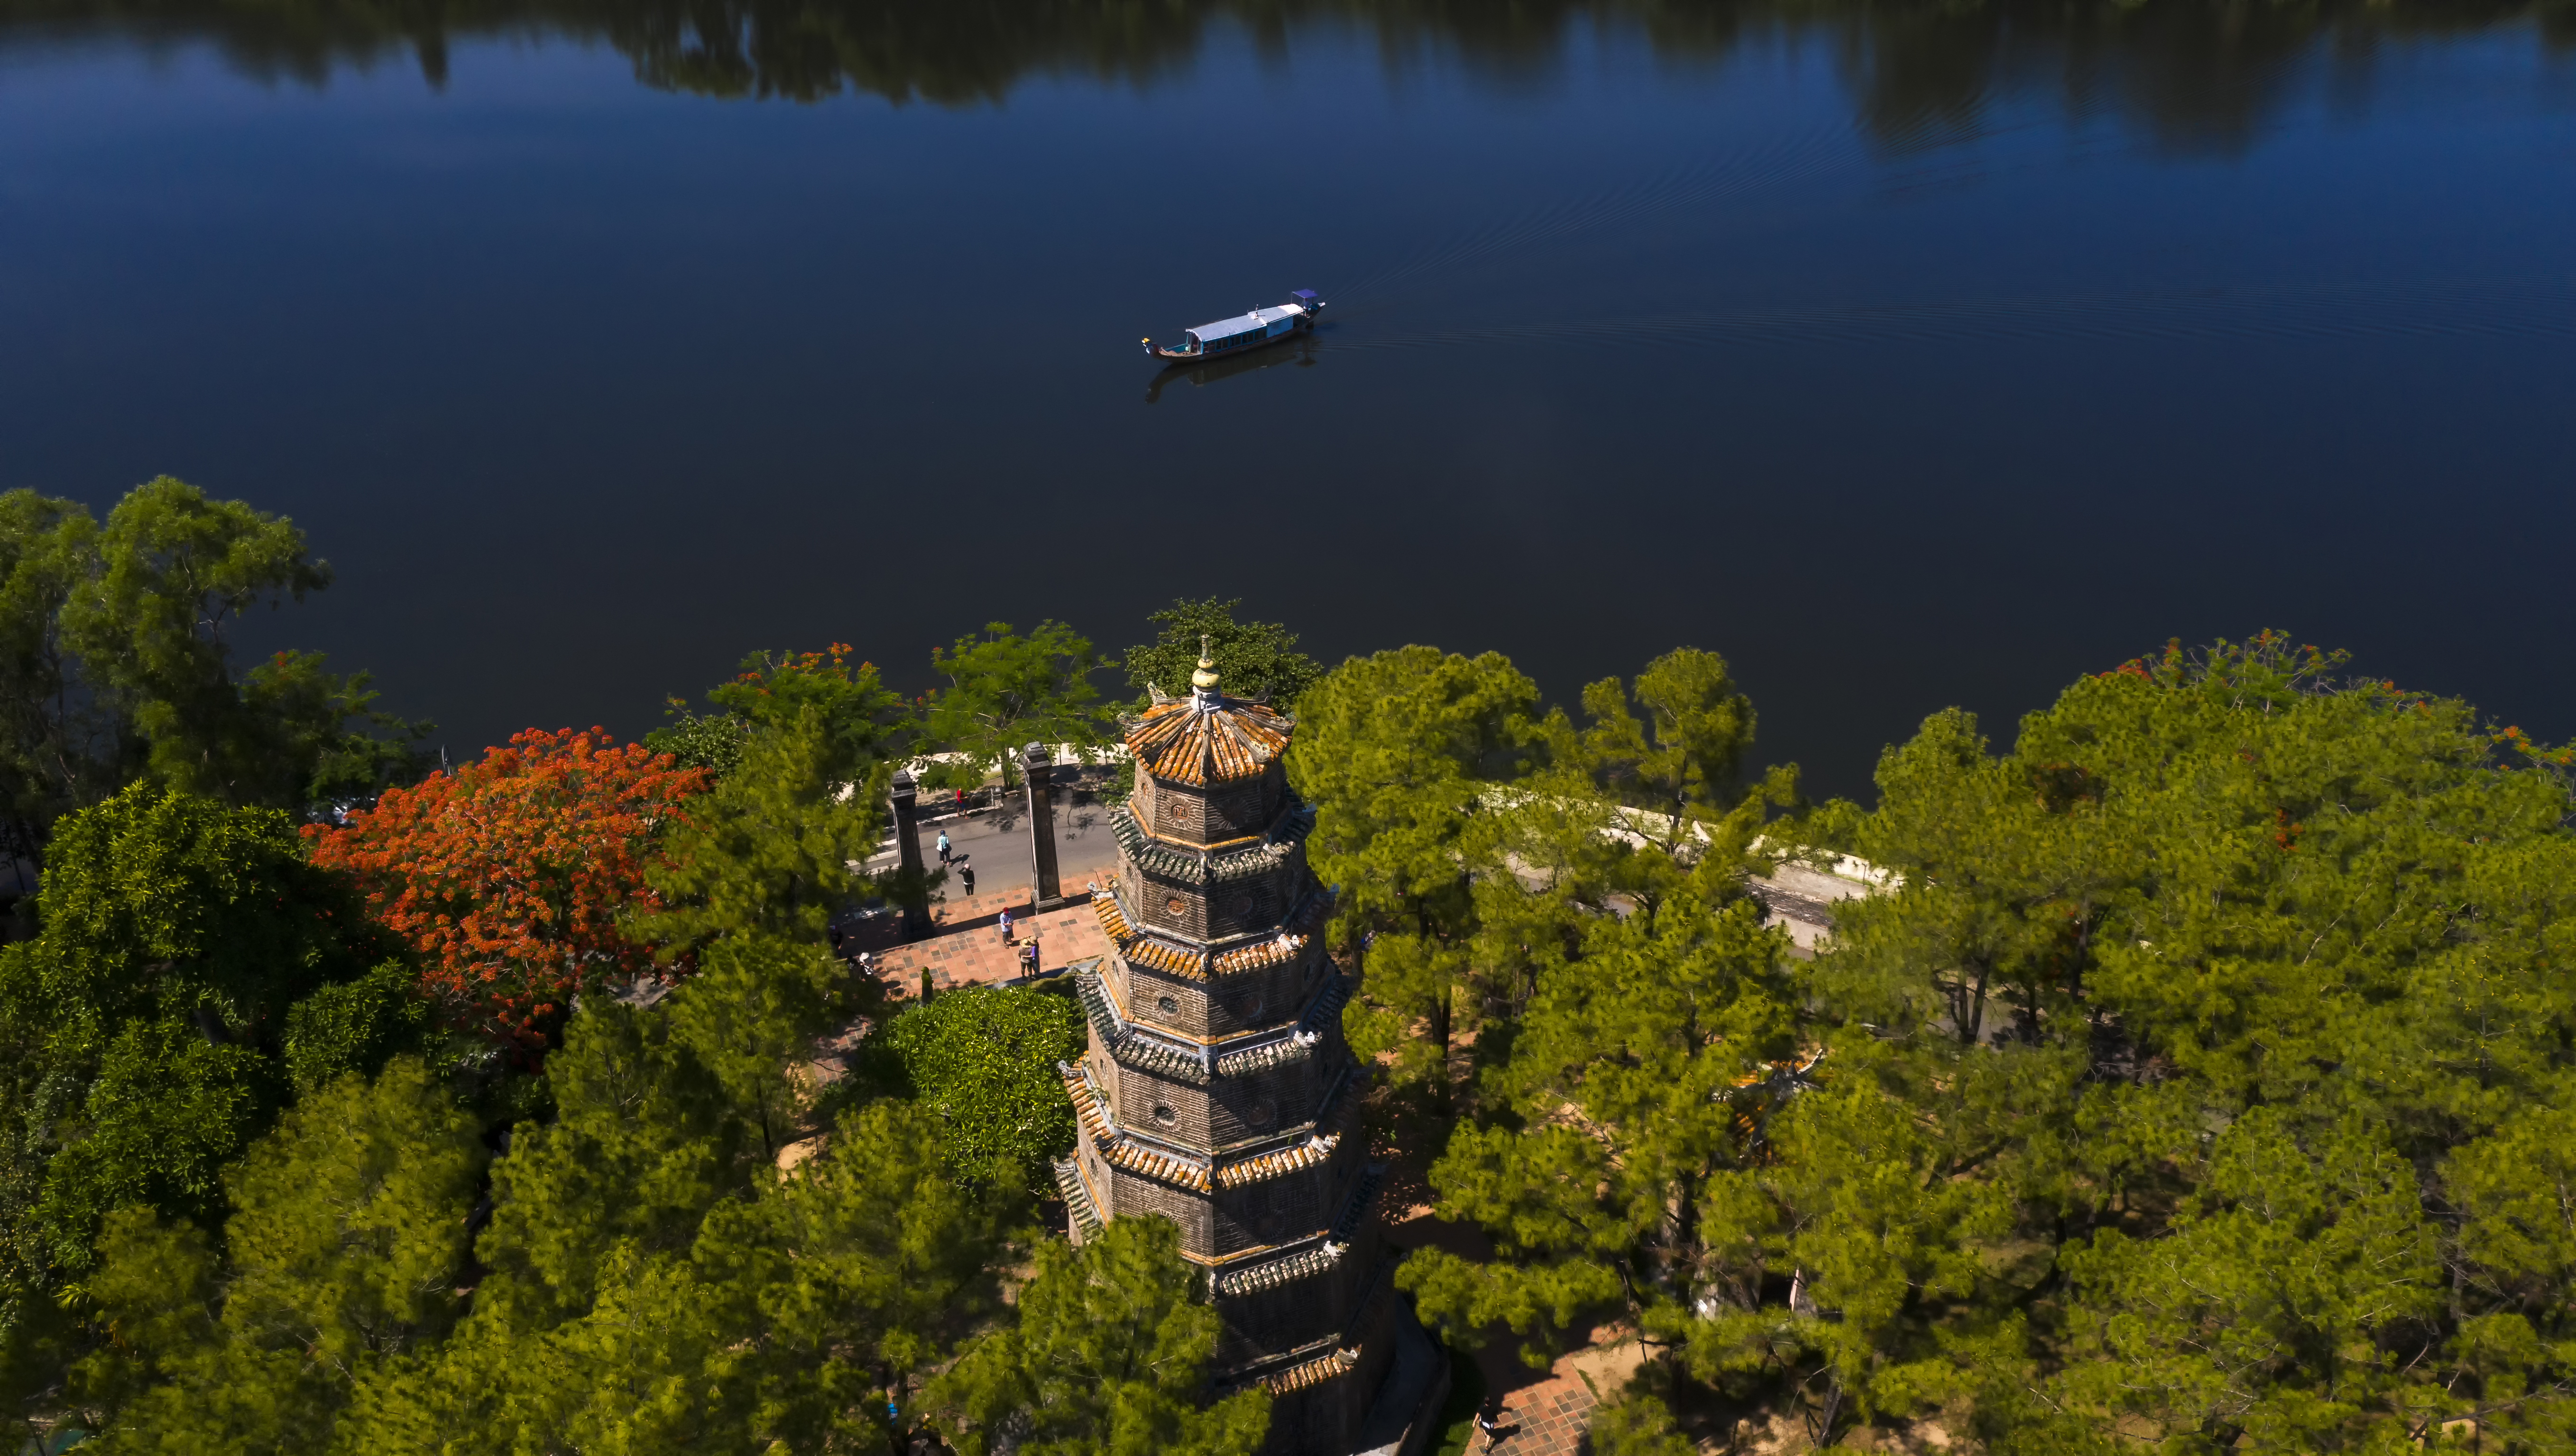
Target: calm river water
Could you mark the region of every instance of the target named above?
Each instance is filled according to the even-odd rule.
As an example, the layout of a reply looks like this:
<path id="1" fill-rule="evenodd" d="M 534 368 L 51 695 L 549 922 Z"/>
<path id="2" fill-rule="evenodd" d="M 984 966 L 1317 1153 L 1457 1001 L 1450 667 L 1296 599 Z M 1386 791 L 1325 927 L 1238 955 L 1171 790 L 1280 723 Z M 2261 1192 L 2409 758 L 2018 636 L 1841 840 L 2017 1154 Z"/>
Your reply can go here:
<path id="1" fill-rule="evenodd" d="M 929 0 L 434 6 L 0 3 L 0 481 L 105 503 L 162 471 L 294 516 L 341 571 L 339 587 L 258 630 L 374 669 L 396 707 L 438 717 L 460 753 L 529 723 L 641 730 L 752 648 L 852 641 L 906 685 L 926 684 L 929 647 L 988 621 L 1063 617 L 1115 650 L 1176 594 L 1241 596 L 1329 658 L 1409 641 L 1509 653 L 1556 695 L 1687 642 L 1732 658 L 1764 717 L 1761 758 L 1800 760 L 1819 787 L 1863 793 L 1876 750 L 1946 703 L 1977 708 L 1998 736 L 2066 681 L 2162 644 L 2276 626 L 2357 652 L 2360 670 L 2472 699 L 2546 737 L 2575 736 L 2576 36 L 2520 5 L 2016 4 L 1251 5 Z M 1135 343 L 1307 287 L 1332 301 L 1318 337 L 1213 374 L 1159 376 Z"/>

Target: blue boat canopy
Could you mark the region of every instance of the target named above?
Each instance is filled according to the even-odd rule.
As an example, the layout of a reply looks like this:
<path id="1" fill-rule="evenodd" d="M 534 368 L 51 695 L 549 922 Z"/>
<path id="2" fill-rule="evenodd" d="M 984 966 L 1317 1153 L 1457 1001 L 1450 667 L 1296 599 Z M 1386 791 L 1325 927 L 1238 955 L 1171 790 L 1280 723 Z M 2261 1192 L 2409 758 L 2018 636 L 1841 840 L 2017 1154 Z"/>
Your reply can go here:
<path id="1" fill-rule="evenodd" d="M 1275 306 L 1254 310 L 1244 315 L 1201 325 L 1186 332 L 1204 345 L 1240 335 L 1269 332 L 1276 323 L 1302 315 L 1304 308 L 1295 306 Z"/>
<path id="2" fill-rule="evenodd" d="M 1317 293 L 1312 290 L 1298 290 L 1291 293 L 1291 297 L 1310 307 L 1318 298 Z"/>

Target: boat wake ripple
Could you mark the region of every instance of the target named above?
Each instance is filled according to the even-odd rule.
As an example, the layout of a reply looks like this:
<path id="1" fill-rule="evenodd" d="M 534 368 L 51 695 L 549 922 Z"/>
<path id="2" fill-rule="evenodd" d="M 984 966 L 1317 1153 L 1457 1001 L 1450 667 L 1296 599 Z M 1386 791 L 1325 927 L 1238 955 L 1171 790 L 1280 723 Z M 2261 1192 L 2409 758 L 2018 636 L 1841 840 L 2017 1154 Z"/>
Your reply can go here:
<path id="1" fill-rule="evenodd" d="M 1519 343 L 1658 344 L 1683 347 L 1969 341 L 2148 341 L 2214 337 L 2260 340 L 2481 336 L 2561 339 L 2576 335 L 2576 273 L 2439 280 L 2357 282 L 2278 287 L 2054 295 L 1932 302 L 1688 312 L 1595 320 L 1539 321 L 1334 338 L 1333 355 Z"/>

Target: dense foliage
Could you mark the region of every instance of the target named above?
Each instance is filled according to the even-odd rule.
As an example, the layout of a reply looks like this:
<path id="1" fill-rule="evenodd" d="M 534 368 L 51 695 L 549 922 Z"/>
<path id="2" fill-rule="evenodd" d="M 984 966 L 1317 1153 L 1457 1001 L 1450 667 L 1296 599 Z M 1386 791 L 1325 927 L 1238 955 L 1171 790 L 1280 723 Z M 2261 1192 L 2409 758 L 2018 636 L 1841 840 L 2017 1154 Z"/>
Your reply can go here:
<path id="1" fill-rule="evenodd" d="M 1322 675 L 1323 669 L 1310 655 L 1293 650 L 1298 637 L 1281 624 L 1255 621 L 1238 623 L 1232 616 L 1241 599 L 1182 599 L 1147 616 L 1159 628 L 1155 642 L 1129 648 L 1123 659 L 1130 685 L 1146 703 L 1156 690 L 1169 697 L 1185 697 L 1203 652 L 1209 657 L 1226 693 L 1236 697 L 1262 699 L 1287 709 Z"/>
<path id="2" fill-rule="evenodd" d="M 1398 1276 L 1424 1316 L 1462 1344 L 1506 1337 L 1540 1365 L 1605 1322 L 1635 1333 L 1653 1358 L 1597 1415 L 1595 1450 L 1675 1456 L 1745 1417 L 1787 1416 L 1823 1445 L 1939 1422 L 1942 1440 L 2022 1453 L 2576 1448 L 2576 979 L 2576 756 L 2482 724 L 2468 705 L 2343 676 L 2342 659 L 2272 637 L 2144 659 L 2074 684 L 1998 753 L 1966 713 L 1938 713 L 1879 763 L 1877 804 L 1803 804 L 1792 771 L 1747 772 L 1756 716 L 1718 656 L 1684 648 L 1553 711 L 1508 660 L 1405 647 L 1313 673 L 1287 633 L 1214 600 L 1176 604 L 1129 662 L 1141 685 L 1193 666 L 1205 631 L 1230 688 L 1296 699 L 1292 778 L 1321 814 L 1307 851 L 1339 893 L 1333 939 L 1361 979 L 1345 1027 L 1378 1071 L 1380 1131 L 1426 1150 L 1438 1212 L 1484 1235 L 1414 1252 Z M 63 502 L 0 496 L 0 782 L 44 869 L 26 935 L 0 952 L 0 1442 L 84 1432 L 101 1451 L 417 1456 L 455 1452 L 1251 1452 L 1268 1426 L 1267 1396 L 1210 1389 L 1218 1321 L 1169 1224 L 1126 1218 L 1077 1250 L 1040 1229 L 1073 1121 L 1056 1072 L 1085 1037 L 1077 1003 L 1047 989 L 964 989 L 903 1009 L 832 955 L 826 923 L 857 897 L 928 895 L 931 877 L 865 879 L 894 765 L 949 750 L 975 775 L 1026 740 L 1093 742 L 1104 727 L 1089 643 L 1058 624 L 961 641 L 923 715 L 846 649 L 755 656 L 652 747 L 542 731 L 406 788 L 358 683 L 295 656 L 234 676 L 221 625 L 248 605 L 323 584 L 293 527 L 163 480 L 96 525 Z M 1865 875 L 1818 955 L 1801 959 L 1752 891 L 1792 860 Z M 291 813 L 328 792 L 376 793 L 302 829 Z"/>
<path id="3" fill-rule="evenodd" d="M 952 1175 L 969 1182 L 1000 1181 L 1042 1196 L 1052 1182 L 1048 1164 L 1069 1154 L 1075 1141 L 1074 1114 L 1057 1072 L 1058 1063 L 1079 1059 L 1088 1034 L 1082 1012 L 1070 996 L 1044 991 L 969 986 L 908 1008 L 890 1022 L 885 1039 L 923 1108 L 939 1118 Z"/>
<path id="4" fill-rule="evenodd" d="M 1507 1327 L 1538 1362 L 1601 1319 L 1624 1321 L 1658 1353 L 1659 1380 L 1604 1420 L 1607 1446 L 1667 1450 L 1672 1409 L 1700 1421 L 1767 1405 L 1797 1413 L 1816 1439 L 1931 1417 L 2002 1450 L 2565 1449 L 2576 1436 L 2576 1246 L 2563 1197 L 2576 1138 L 2576 868 L 2567 755 L 2481 726 L 2467 705 L 2339 676 L 2340 659 L 2271 636 L 2138 662 L 2074 685 L 1997 756 L 1965 713 L 1940 713 L 1881 762 L 1876 809 L 1834 803 L 1750 835 L 1791 782 L 1735 783 L 1751 720 L 1704 654 L 1675 654 L 1639 677 L 1634 716 L 1614 683 L 1586 692 L 1591 729 L 1452 713 L 1440 772 L 1336 774 L 1300 753 L 1301 783 L 1357 853 L 1346 916 L 1379 931 L 1372 978 L 1392 938 L 1417 935 L 1396 984 L 1350 1012 L 1355 1039 L 1397 1014 L 1436 1046 L 1443 1017 L 1481 1029 L 1458 1059 L 1461 1116 L 1431 1174 L 1442 1212 L 1488 1232 L 1494 1257 L 1418 1252 L 1402 1273 L 1426 1315 L 1468 1342 Z M 1798 962 L 1737 878 L 1793 846 L 1825 862 L 1851 851 L 1891 875 L 1884 893 L 1844 904 L 1823 954 Z M 1447 702 L 1465 661 L 1420 654 L 1346 666 L 1309 697 Z M 1400 859 L 1334 822 L 1433 829 Z M 1473 745 L 1530 742 L 1525 769 L 1475 775 Z M 1331 710 L 1317 726 L 1379 752 Z"/>
<path id="5" fill-rule="evenodd" d="M 132 1207 L 201 1220 L 221 1212 L 224 1168 L 270 1122 L 292 1083 L 294 1065 L 366 1065 L 401 1042 L 364 1018 L 299 1015 L 314 998 L 357 980 L 395 948 L 392 939 L 367 921 L 347 885 L 304 861 L 294 824 L 278 810 L 228 808 L 214 801 L 139 784 L 57 826 L 38 903 L 41 934 L 0 950 L 0 1396 L 14 1407 L 56 1391 L 80 1336 L 65 1320 L 64 1292 L 95 1266 L 94 1241 L 111 1213 Z"/>
<path id="6" fill-rule="evenodd" d="M 431 775 L 416 787 L 386 790 L 373 809 L 351 813 L 344 828 L 308 827 L 314 864 L 344 873 L 362 887 L 374 917 L 408 943 L 421 968 L 422 988 L 455 1020 L 514 1042 L 536 1044 L 577 994 L 650 971 L 653 957 L 622 934 L 623 919 L 656 903 L 645 876 L 688 799 L 705 788 L 704 775 L 594 728 L 588 732 L 525 730 L 472 764 Z"/>
<path id="7" fill-rule="evenodd" d="M 85 1432 L 100 1451 L 425 1454 L 432 1451 L 905 1451 L 1025 1428 L 1070 1449 L 1251 1451 L 1267 1422 L 1259 1397 L 1207 1398 L 1215 1329 L 1168 1237 L 1128 1230 L 1074 1267 L 1040 1253 L 1035 1283 L 1006 1298 L 1033 1256 L 1032 1196 L 1071 1132 L 1055 1062 L 1079 1052 L 1081 1013 L 1058 993 L 970 991 L 890 1017 L 882 989 L 830 953 L 827 919 L 857 897 L 931 888 L 863 878 L 895 757 L 918 750 L 920 727 L 869 667 L 838 648 L 756 656 L 709 696 L 733 748 L 720 775 L 600 733 L 536 733 L 318 826 L 144 781 L 59 823 L 28 941 L 0 952 L 0 1395 L 11 1423 L 0 1443 Z M 1098 1320 L 1100 1268 L 1138 1281 L 1126 1322 Z M 834 1046 L 853 1047 L 856 1075 L 833 1077 Z"/>
<path id="8" fill-rule="evenodd" d="M 241 805 L 295 808 L 367 794 L 415 769 L 413 742 L 429 729 L 377 711 L 366 674 L 331 674 L 319 654 L 283 651 L 243 669 L 234 662 L 230 635 L 245 612 L 325 589 L 333 578 L 292 523 L 164 476 L 133 489 L 100 524 L 80 504 L 21 490 L 0 494 L 0 819 L 24 851 L 40 843 L 62 814 L 103 800 L 139 779 Z"/>
<path id="9" fill-rule="evenodd" d="M 1028 744 L 1069 745 L 1086 756 L 1107 737 L 1113 711 L 1101 703 L 1091 674 L 1114 663 L 1101 661 L 1090 641 L 1063 624 L 1048 620 L 1024 637 L 1002 622 L 989 623 L 981 636 L 960 637 L 951 649 L 933 649 L 933 666 L 951 684 L 931 697 L 926 722 L 927 735 L 957 755 L 930 776 L 930 787 L 976 787 L 997 770 L 1006 788 L 1016 782 L 1018 757 Z"/>

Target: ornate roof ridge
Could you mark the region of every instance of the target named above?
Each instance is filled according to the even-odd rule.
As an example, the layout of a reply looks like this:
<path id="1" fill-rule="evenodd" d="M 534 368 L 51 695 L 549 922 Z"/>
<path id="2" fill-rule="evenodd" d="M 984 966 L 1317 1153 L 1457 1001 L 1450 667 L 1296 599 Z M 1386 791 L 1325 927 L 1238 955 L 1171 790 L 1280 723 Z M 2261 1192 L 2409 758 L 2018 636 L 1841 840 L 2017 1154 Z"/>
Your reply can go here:
<path id="1" fill-rule="evenodd" d="M 1069 1158 L 1050 1161 L 1054 1179 L 1067 1204 L 1073 1222 L 1087 1237 L 1101 1233 L 1105 1227 L 1076 1160 Z"/>
<path id="2" fill-rule="evenodd" d="M 1261 1377 L 1259 1382 L 1275 1396 L 1294 1393 L 1348 1373 L 1358 1367 L 1361 1351 L 1357 1346 L 1333 1348 L 1324 1354 L 1279 1372 Z"/>
<path id="3" fill-rule="evenodd" d="M 1242 1267 L 1216 1275 L 1210 1283 L 1217 1294 L 1231 1296 L 1256 1293 L 1335 1268 L 1355 1241 L 1358 1228 L 1384 1179 L 1385 1165 L 1371 1164 L 1356 1183 L 1332 1226 L 1281 1256 L 1247 1262 Z"/>
<path id="4" fill-rule="evenodd" d="M 1294 728 L 1294 719 L 1263 702 L 1225 696 L 1210 685 L 1193 692 L 1189 698 L 1156 702 L 1142 713 L 1121 720 L 1127 747 L 1140 768 L 1160 779 L 1195 785 L 1259 777 L 1285 749 Z"/>
<path id="5" fill-rule="evenodd" d="M 1322 1038 L 1321 1023 L 1346 1003 L 1350 989 L 1347 978 L 1336 973 L 1328 977 L 1306 1009 L 1287 1034 L 1242 1050 L 1217 1053 L 1214 1059 L 1215 1072 L 1221 1076 L 1240 1076 L 1309 1057 Z"/>
<path id="6" fill-rule="evenodd" d="M 1338 1265 L 1350 1245 L 1327 1239 L 1303 1248 L 1284 1257 L 1270 1260 L 1220 1276 L 1211 1283 L 1218 1295 L 1239 1296 L 1259 1292 L 1325 1272 Z"/>
<path id="7" fill-rule="evenodd" d="M 1271 938 L 1219 952 L 1166 940 L 1160 931 L 1140 931 L 1130 922 L 1116 887 L 1094 896 L 1091 903 L 1104 934 L 1118 954 L 1130 962 L 1193 980 L 1237 974 L 1288 961 L 1304 951 L 1327 914 L 1333 899 L 1332 891 L 1312 886 L 1284 918 Z"/>
<path id="8" fill-rule="evenodd" d="M 1119 1063 L 1153 1074 L 1204 1086 L 1211 1079 L 1207 1058 L 1137 1031 L 1119 1011 L 1095 965 L 1075 970 L 1073 978 L 1077 996 L 1086 1009 L 1094 1034 Z"/>
<path id="9" fill-rule="evenodd" d="M 1086 1067 L 1059 1061 L 1059 1073 L 1076 1110 L 1078 1122 L 1103 1157 L 1116 1167 L 1202 1193 L 1263 1182 L 1324 1163 L 1341 1144 L 1354 1100 L 1340 1097 L 1349 1080 L 1347 1073 L 1334 1086 L 1330 1102 L 1304 1142 L 1224 1162 L 1170 1153 L 1146 1146 L 1108 1113 Z"/>
<path id="10" fill-rule="evenodd" d="M 1382 1259 L 1372 1275 L 1370 1289 L 1340 1333 L 1311 1342 L 1273 1361 L 1258 1374 L 1240 1370 L 1223 1380 L 1224 1388 L 1243 1389 L 1259 1384 L 1276 1394 L 1292 1393 L 1351 1372 L 1359 1365 L 1380 1310 L 1392 1291 L 1391 1262 Z M 1306 1349 L 1319 1352 L 1305 1358 L 1297 1358 Z"/>
<path id="11" fill-rule="evenodd" d="M 1207 884 L 1252 877 L 1279 868 L 1313 832 L 1317 815 L 1311 805 L 1294 804 L 1259 836 L 1247 836 L 1245 842 L 1231 841 L 1223 848 L 1189 846 L 1155 836 L 1137 820 L 1130 805 L 1110 815 L 1112 835 L 1137 867 L 1176 881 Z"/>

